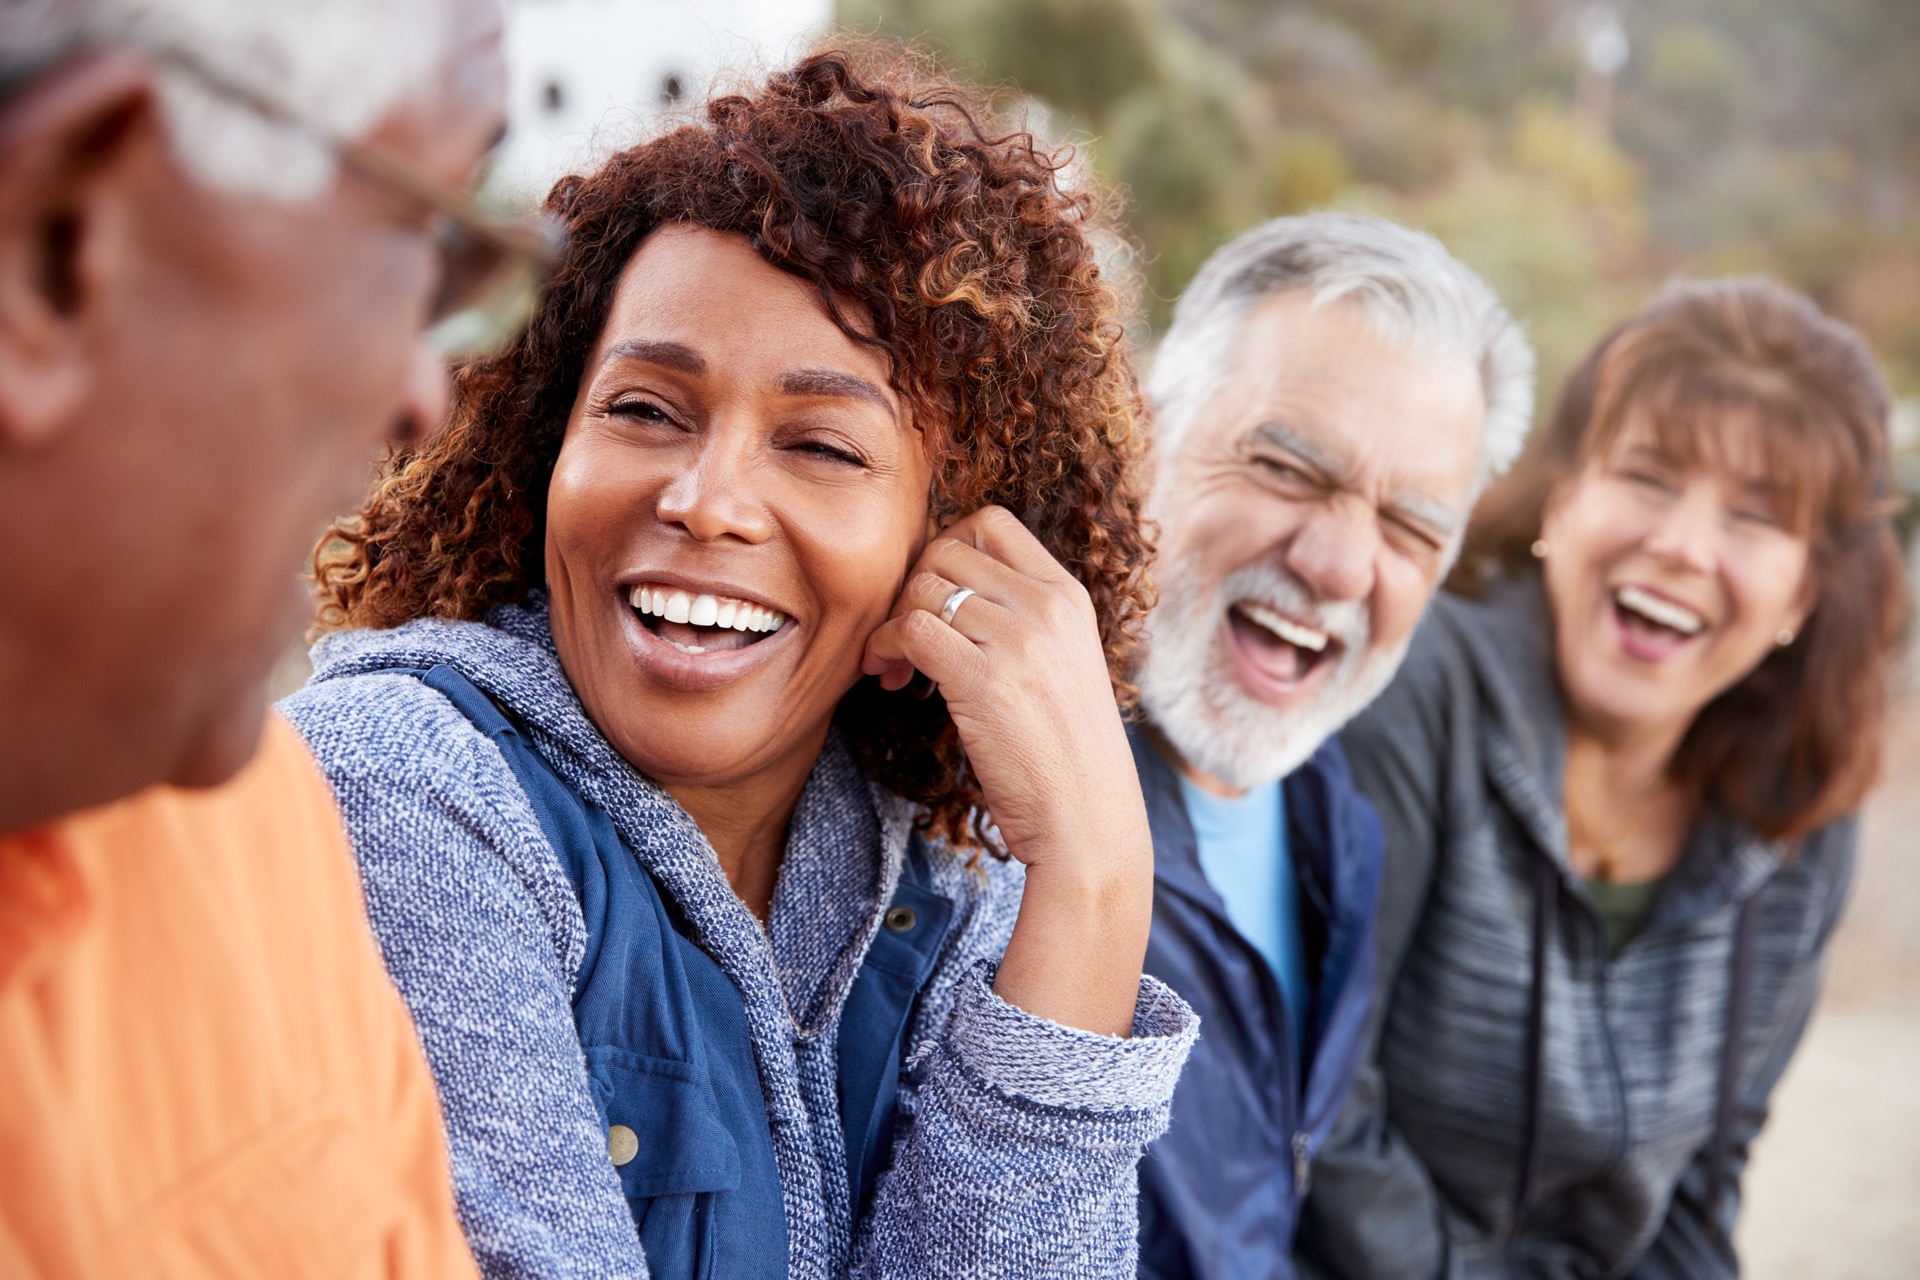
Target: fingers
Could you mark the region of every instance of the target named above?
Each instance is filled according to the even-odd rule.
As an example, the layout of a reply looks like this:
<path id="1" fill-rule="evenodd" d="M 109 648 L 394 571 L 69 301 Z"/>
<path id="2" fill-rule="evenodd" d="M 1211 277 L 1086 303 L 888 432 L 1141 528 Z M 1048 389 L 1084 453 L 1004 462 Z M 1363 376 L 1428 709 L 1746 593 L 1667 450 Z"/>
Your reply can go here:
<path id="1" fill-rule="evenodd" d="M 869 638 L 863 658 L 863 672 L 881 677 L 882 686 L 893 692 L 904 686 L 914 670 L 920 671 L 952 697 L 960 697 L 977 688 L 985 669 L 985 660 L 979 648 L 965 636 L 924 609 L 913 609 L 888 620 Z"/>
<path id="2" fill-rule="evenodd" d="M 1031 578 L 1053 583 L 1076 581 L 1028 529 L 1005 507 L 989 505 L 973 512 L 944 529 L 936 540 L 947 539 L 969 546 Z"/>

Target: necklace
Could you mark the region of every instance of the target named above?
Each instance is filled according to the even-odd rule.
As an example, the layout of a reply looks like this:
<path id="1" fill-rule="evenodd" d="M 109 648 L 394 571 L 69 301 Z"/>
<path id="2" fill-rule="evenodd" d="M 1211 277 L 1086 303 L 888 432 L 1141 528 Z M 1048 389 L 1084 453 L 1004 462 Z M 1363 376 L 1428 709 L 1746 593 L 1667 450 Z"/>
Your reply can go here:
<path id="1" fill-rule="evenodd" d="M 1597 841 L 1595 847 L 1596 858 L 1593 878 L 1606 883 L 1614 883 L 1619 873 L 1619 847 L 1635 833 L 1662 789 L 1662 780 L 1657 778 L 1640 795 L 1624 820 L 1603 839 Z"/>

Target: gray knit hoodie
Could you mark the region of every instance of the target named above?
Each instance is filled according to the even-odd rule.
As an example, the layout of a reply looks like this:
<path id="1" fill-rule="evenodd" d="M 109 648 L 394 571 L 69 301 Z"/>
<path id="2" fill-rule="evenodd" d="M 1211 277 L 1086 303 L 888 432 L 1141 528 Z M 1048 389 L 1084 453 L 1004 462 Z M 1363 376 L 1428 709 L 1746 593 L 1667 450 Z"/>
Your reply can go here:
<path id="1" fill-rule="evenodd" d="M 1299 1241 L 1303 1274 L 1386 1280 L 1501 1276 L 1707 1280 L 1739 1273 L 1730 1238 L 1748 1144 L 1764 1123 L 1768 1097 L 1798 1042 L 1816 995 L 1823 951 L 1846 894 L 1856 841 L 1851 819 L 1814 832 L 1794 850 L 1760 840 L 1711 812 L 1700 824 L 1641 933 L 1609 959 L 1601 918 L 1569 863 L 1560 795 L 1565 732 L 1542 591 L 1532 577 L 1502 587 L 1485 603 L 1437 599 L 1392 687 L 1343 735 L 1356 780 L 1380 812 L 1387 861 L 1380 918 L 1381 982 L 1372 1050 L 1335 1138 L 1320 1155 Z M 1730 1071 L 1724 1194 L 1708 1204 L 1721 1071 Z M 1748 984 L 1731 1056 L 1722 1058 L 1736 977 Z M 1536 956 L 1544 978 L 1541 1035 L 1529 1034 Z M 1534 1173 L 1518 1196 L 1530 1112 L 1536 1117 Z M 1746 963 L 1735 963 L 1736 924 L 1749 919 Z M 1529 1064 L 1538 1061 L 1538 1089 L 1529 1090 Z"/>
<path id="2" fill-rule="evenodd" d="M 1135 1259 L 1135 1165 L 1144 1146 L 1164 1129 L 1174 1083 L 1197 1029 L 1190 1010 L 1158 982 L 1143 982 L 1132 1040 L 1108 1039 L 1040 1020 L 998 1000 L 988 984 L 1020 903 L 1021 868 L 988 860 L 982 877 L 952 854 L 935 854 L 935 888 L 956 902 L 956 925 L 909 1031 L 915 1052 L 901 1092 L 902 1125 L 889 1168 L 856 1234 L 835 1087 L 837 1026 L 845 998 L 898 879 L 912 815 L 907 804 L 867 783 L 847 749 L 831 738 L 802 793 L 765 930 L 732 892 L 709 844 L 680 806 L 623 762 L 588 720 L 557 661 L 539 597 L 526 607 L 496 608 L 486 625 L 422 620 L 391 631 L 340 633 L 316 645 L 313 682 L 280 705 L 306 737 L 339 796 L 362 869 L 370 916 L 394 978 L 412 1010 L 442 1094 L 461 1221 L 488 1277 L 644 1276 L 647 1270 L 594 1106 L 570 1005 L 586 937 L 583 915 L 565 871 L 499 750 L 437 692 L 392 669 L 452 665 L 523 723 L 542 756 L 601 809 L 690 923 L 693 937 L 743 992 L 783 1193 L 793 1280 L 846 1276 L 1131 1277 Z"/>

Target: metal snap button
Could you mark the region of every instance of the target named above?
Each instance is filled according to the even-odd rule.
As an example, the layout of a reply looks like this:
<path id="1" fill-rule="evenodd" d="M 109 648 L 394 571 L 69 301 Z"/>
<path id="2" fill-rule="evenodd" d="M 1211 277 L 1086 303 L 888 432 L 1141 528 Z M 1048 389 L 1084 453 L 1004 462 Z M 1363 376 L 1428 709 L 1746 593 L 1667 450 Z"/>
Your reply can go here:
<path id="1" fill-rule="evenodd" d="M 889 908 L 883 918 L 883 923 L 889 931 L 900 933 L 913 929 L 917 922 L 917 915 L 913 908 L 903 905 L 896 905 Z"/>
<path id="2" fill-rule="evenodd" d="M 616 1167 L 624 1166 L 636 1157 L 639 1145 L 636 1133 L 631 1128 L 624 1125 L 616 1124 L 610 1127 L 607 1142 L 607 1150 L 611 1163 Z"/>

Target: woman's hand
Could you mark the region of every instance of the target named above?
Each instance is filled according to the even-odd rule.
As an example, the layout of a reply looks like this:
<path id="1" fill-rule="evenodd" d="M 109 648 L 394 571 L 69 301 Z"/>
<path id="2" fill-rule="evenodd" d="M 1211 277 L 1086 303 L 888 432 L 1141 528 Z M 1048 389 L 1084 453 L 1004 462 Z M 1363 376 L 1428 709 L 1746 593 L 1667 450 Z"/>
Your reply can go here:
<path id="1" fill-rule="evenodd" d="M 905 686 L 916 669 L 938 684 L 1001 836 L 1028 871 L 1021 911 L 994 985 L 1001 997 L 1033 1014 L 1102 1034 L 1125 1036 L 1130 1029 L 1150 922 L 1153 861 L 1150 832 L 1130 749 L 1115 702 L 1092 603 L 1085 590 L 1008 511 L 995 505 L 966 516 L 928 542 L 889 619 L 869 638 L 862 667 L 891 691 Z M 973 590 L 944 622 L 941 613 L 961 587 Z"/>

